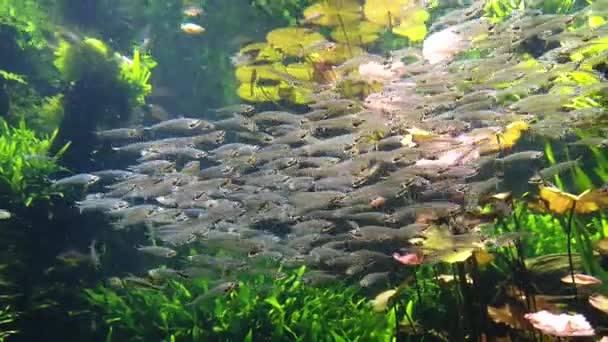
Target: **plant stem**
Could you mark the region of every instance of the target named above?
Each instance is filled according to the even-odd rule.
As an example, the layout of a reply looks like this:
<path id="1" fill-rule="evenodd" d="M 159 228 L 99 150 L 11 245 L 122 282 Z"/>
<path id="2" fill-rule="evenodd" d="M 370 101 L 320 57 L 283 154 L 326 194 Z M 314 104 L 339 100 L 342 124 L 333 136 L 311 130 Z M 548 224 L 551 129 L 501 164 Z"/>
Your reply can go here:
<path id="1" fill-rule="evenodd" d="M 418 281 L 417 272 L 418 266 L 414 266 L 414 268 L 413 277 L 416 291 L 419 303 L 422 303 L 422 298 L 420 288 Z"/>
<path id="2" fill-rule="evenodd" d="M 567 249 L 570 272 L 575 298 L 578 297 L 575 279 L 574 274 L 574 268 L 572 256 L 571 243 L 572 225 L 576 204 L 576 202 L 574 202 L 570 210 L 566 230 L 567 228 Z"/>

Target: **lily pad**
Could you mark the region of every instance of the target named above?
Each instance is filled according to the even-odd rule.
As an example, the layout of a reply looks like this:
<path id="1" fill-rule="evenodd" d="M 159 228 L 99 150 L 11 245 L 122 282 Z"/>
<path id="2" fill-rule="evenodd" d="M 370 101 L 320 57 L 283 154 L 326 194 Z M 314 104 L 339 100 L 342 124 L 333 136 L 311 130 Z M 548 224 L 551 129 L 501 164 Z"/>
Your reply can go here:
<path id="1" fill-rule="evenodd" d="M 306 28 L 288 27 L 286 28 L 282 28 L 276 29 L 268 33 L 267 38 L 268 43 L 273 47 L 281 51 L 288 56 L 299 56 L 304 48 L 321 42 L 325 40 L 325 37 L 321 34 L 315 31 Z"/>
<path id="2" fill-rule="evenodd" d="M 335 26 L 355 22 L 361 19 L 361 7 L 357 0 L 330 0 L 318 3 L 310 6 L 304 10 L 303 15 L 306 22 L 322 26 Z"/>

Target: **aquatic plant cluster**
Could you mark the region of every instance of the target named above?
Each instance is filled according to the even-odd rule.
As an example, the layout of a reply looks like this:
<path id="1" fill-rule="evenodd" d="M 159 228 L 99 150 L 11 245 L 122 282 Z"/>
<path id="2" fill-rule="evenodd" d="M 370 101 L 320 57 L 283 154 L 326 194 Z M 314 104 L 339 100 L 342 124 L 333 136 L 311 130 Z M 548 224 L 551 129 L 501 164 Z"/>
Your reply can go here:
<path id="1" fill-rule="evenodd" d="M 54 65 L 64 88 L 30 108 L 47 108 L 36 120 L 22 115 L 19 126 L 3 122 L 0 131 L 0 176 L 3 188 L 2 228 L 21 225 L 28 228 L 12 237 L 7 228 L 0 239 L 19 239 L 2 255 L 39 244 L 27 209 L 36 199 L 51 202 L 43 214 L 49 223 L 75 221 L 92 229 L 58 231 L 69 246 L 51 246 L 39 251 L 20 251 L 25 256 L 2 273 L 2 284 L 18 291 L 21 280 L 30 293 L 47 286 L 45 305 L 30 304 L 36 296 L 20 295 L 0 312 L 0 340 L 19 337 L 19 323 L 47 310 L 62 311 L 97 340 L 190 341 L 387 341 L 558 340 L 562 338 L 608 336 L 608 274 L 604 269 L 608 247 L 608 131 L 606 85 L 608 7 L 605 2 L 476 0 L 466 4 L 404 0 L 255 1 L 251 6 L 287 20 L 291 25 L 270 30 L 262 42 L 246 42 L 231 59 L 240 103 L 184 116 L 155 104 L 153 71 L 164 68 L 148 54 L 155 37 L 147 35 L 129 58 L 115 51 L 102 40 L 62 30 L 54 49 Z M 171 2 L 173 32 L 196 42 L 208 36 L 206 2 Z M 53 263 L 35 263 L 36 276 L 18 273 L 36 253 L 57 256 Z M 29 78 L 0 68 L 2 80 L 16 86 L 30 87 Z M 44 40 L 45 23 L 33 21 L 32 35 Z M 28 124 L 54 133 L 46 136 L 31 129 Z M 23 312 L 13 313 L 13 303 L 20 303 Z"/>

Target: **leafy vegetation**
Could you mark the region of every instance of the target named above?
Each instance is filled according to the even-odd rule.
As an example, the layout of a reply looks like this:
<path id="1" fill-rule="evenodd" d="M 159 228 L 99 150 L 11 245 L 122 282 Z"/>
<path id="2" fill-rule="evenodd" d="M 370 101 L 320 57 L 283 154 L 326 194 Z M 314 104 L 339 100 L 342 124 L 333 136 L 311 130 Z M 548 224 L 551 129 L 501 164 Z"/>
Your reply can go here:
<path id="1" fill-rule="evenodd" d="M 79 43 L 70 43 L 62 41 L 56 53 L 55 65 L 67 83 L 74 83 L 88 79 L 94 79 L 110 88 L 114 87 L 125 91 L 125 95 L 133 106 L 143 104 L 146 95 L 150 93 L 152 89 L 150 84 L 151 68 L 155 66 L 155 62 L 148 56 L 142 57 L 140 52 L 136 50 L 132 60 L 126 60 L 118 57 L 112 53 L 107 45 L 98 39 L 88 38 Z"/>
<path id="2" fill-rule="evenodd" d="M 11 127 L 3 119 L 0 123 L 0 181 L 2 185 L 2 194 L 10 200 L 14 200 L 28 206 L 35 200 L 47 199 L 54 193 L 47 176 L 62 169 L 57 162 L 70 144 L 65 145 L 55 154 L 50 156 L 49 151 L 57 135 L 56 129 L 51 136 L 39 138 L 34 131 L 26 127 L 23 121 L 16 127 Z"/>
<path id="3" fill-rule="evenodd" d="M 85 291 L 87 298 L 102 314 L 103 321 L 108 325 L 107 341 L 118 341 L 136 336 L 140 340 L 160 339 L 164 340 L 185 341 L 213 340 L 218 341 L 278 341 L 287 340 L 310 341 L 391 341 L 395 324 L 395 314 L 387 315 L 373 313 L 365 298 L 358 295 L 355 289 L 337 285 L 325 288 L 311 287 L 302 280 L 306 270 L 302 268 L 282 279 L 274 280 L 267 275 L 239 282 L 238 287 L 228 295 L 222 293 L 208 298 L 195 305 L 191 305 L 197 296 L 213 287 L 206 279 L 198 279 L 186 284 L 173 280 L 168 281 L 164 290 L 135 287 L 127 287 L 121 290 L 102 287 Z"/>
<path id="4" fill-rule="evenodd" d="M 0 309 L 0 341 L 6 341 L 9 337 L 18 333 L 16 330 L 12 330 L 11 326 L 17 318 L 17 314 L 12 310 L 10 306 L 5 307 Z"/>

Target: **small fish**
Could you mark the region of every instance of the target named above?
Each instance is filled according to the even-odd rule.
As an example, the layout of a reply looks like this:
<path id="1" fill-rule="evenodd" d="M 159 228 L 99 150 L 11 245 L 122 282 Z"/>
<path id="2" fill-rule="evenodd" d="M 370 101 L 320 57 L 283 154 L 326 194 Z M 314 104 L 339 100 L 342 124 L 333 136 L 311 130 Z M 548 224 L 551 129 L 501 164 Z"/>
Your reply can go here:
<path id="1" fill-rule="evenodd" d="M 137 249 L 137 250 L 150 255 L 158 257 L 169 258 L 174 257 L 178 254 L 177 253 L 176 251 L 170 248 L 158 246 L 143 246 L 135 248 Z"/>
<path id="2" fill-rule="evenodd" d="M 551 181 L 553 177 L 561 174 L 576 167 L 580 165 L 580 158 L 577 158 L 576 160 L 561 162 L 538 171 L 537 174 L 530 178 L 530 183 L 542 183 L 542 181 Z"/>
<path id="3" fill-rule="evenodd" d="M 100 177 L 100 182 L 105 183 L 112 183 L 122 181 L 136 176 L 136 174 L 130 171 L 122 170 L 104 170 L 91 173 L 96 176 Z"/>
<path id="4" fill-rule="evenodd" d="M 106 213 L 112 211 L 117 211 L 128 207 L 129 203 L 123 200 L 115 198 L 89 198 L 82 201 L 77 201 L 76 205 L 79 209 L 80 213 L 91 212 L 101 212 Z"/>
<path id="5" fill-rule="evenodd" d="M 89 186 L 95 183 L 100 180 L 100 177 L 92 174 L 82 173 L 76 175 L 63 178 L 54 181 L 53 184 L 56 187 L 78 187 Z"/>
<path id="6" fill-rule="evenodd" d="M 154 160 L 150 161 L 144 162 L 143 163 L 129 167 L 129 170 L 139 173 L 150 174 L 156 174 L 170 172 L 175 170 L 175 163 L 165 160 Z"/>
<path id="7" fill-rule="evenodd" d="M 370 287 L 376 285 L 380 283 L 385 283 L 388 281 L 389 277 L 389 272 L 376 272 L 374 273 L 370 273 L 364 276 L 359 282 L 360 286 L 364 288 Z"/>
<path id="8" fill-rule="evenodd" d="M 4 209 L 0 209 L 0 220 L 6 220 L 11 218 L 12 216 L 11 212 L 8 211 Z"/>
<path id="9" fill-rule="evenodd" d="M 145 150 L 141 151 L 141 157 L 136 161 L 140 162 L 149 161 L 156 159 L 164 159 L 166 158 L 171 159 L 192 160 L 196 160 L 206 158 L 209 154 L 206 152 L 195 148 L 187 147 L 181 147 L 179 148 L 166 148 Z"/>
<path id="10" fill-rule="evenodd" d="M 543 157 L 544 153 L 540 151 L 523 151 L 521 152 L 517 152 L 509 155 L 502 158 L 496 158 L 496 162 L 503 165 L 507 165 L 513 163 L 529 161 L 533 160 L 537 160 Z"/>
<path id="11" fill-rule="evenodd" d="M 185 7 L 182 12 L 187 17 L 192 17 L 190 18 L 196 17 L 201 17 L 199 16 L 203 15 L 204 11 L 201 7 L 193 5 L 191 5 L 186 7 Z"/>
<path id="12" fill-rule="evenodd" d="M 205 28 L 197 24 L 191 23 L 184 23 L 180 25 L 180 27 L 181 31 L 186 34 L 191 35 L 198 35 L 203 33 L 207 30 Z"/>
<path id="13" fill-rule="evenodd" d="M 191 303 L 187 304 L 189 306 L 195 306 L 209 299 L 224 295 L 228 295 L 232 292 L 238 288 L 238 284 L 234 282 L 223 282 L 195 298 Z"/>
<path id="14" fill-rule="evenodd" d="M 185 118 L 178 118 L 176 119 L 166 120 L 152 126 L 144 128 L 145 131 L 156 133 L 183 134 L 187 134 L 192 132 L 196 130 L 210 130 L 214 129 L 214 125 L 209 122 L 201 119 Z"/>
<path id="15" fill-rule="evenodd" d="M 92 265 L 95 269 L 99 269 L 101 268 L 101 264 L 100 257 L 97 251 L 96 246 L 97 242 L 94 238 L 89 246 L 89 255 L 90 261 Z"/>
<path id="16" fill-rule="evenodd" d="M 135 139 L 143 137 L 143 130 L 136 128 L 116 128 L 118 129 L 113 129 L 100 131 L 96 131 L 95 134 L 98 139 L 102 141 L 109 141 L 124 140 Z"/>
<path id="17" fill-rule="evenodd" d="M 240 115 L 249 116 L 255 112 L 255 107 L 251 105 L 247 104 L 237 104 L 235 105 L 231 105 L 215 109 L 213 111 L 223 117 L 230 117 L 236 114 Z"/>

